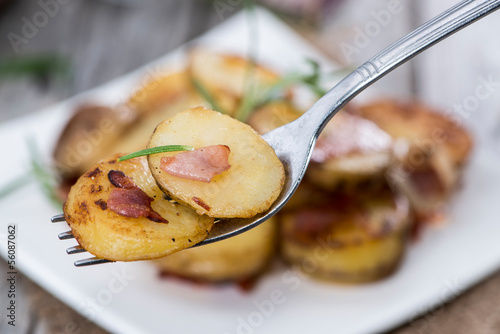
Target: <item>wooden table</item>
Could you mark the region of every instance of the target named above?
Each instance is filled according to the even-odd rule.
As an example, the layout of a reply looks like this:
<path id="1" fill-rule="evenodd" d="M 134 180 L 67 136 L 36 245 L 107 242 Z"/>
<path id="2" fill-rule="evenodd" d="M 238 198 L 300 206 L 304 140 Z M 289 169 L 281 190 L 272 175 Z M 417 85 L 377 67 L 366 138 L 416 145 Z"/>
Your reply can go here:
<path id="1" fill-rule="evenodd" d="M 62 5 L 50 8 L 53 15 L 44 22 L 39 13 L 43 8 L 35 1 L 19 0 L 0 15 L 0 58 L 46 54 L 56 54 L 67 58 L 71 65 L 72 78 L 62 84 L 56 77 L 38 81 L 28 77 L 18 77 L 0 81 L 0 122 L 38 109 L 110 80 L 162 55 L 205 31 L 225 18 L 218 15 L 209 1 L 184 0 L 74 1 L 61 1 Z M 414 96 L 453 113 L 454 106 L 463 104 L 484 79 L 500 83 L 500 44 L 496 35 L 500 28 L 500 21 L 497 14 L 442 43 L 378 83 L 378 90 L 389 96 L 410 98 Z M 317 32 L 295 22 L 296 29 L 341 64 L 354 66 L 426 20 L 456 2 L 452 0 L 397 1 L 402 9 L 396 11 L 385 21 L 379 17 L 382 12 L 389 9 L 389 0 L 357 0 L 344 3 Z M 500 333 L 500 305 L 497 301 L 500 294 L 500 271 L 489 278 L 463 294 L 461 289 L 456 289 L 453 300 L 437 309 L 422 309 L 423 317 L 416 314 L 401 327 L 393 332 L 398 334 L 435 333 Z M 0 333 L 106 333 L 102 329 L 91 323 L 63 304 L 25 277 L 18 280 L 19 302 L 18 325 L 14 331 L 7 325 L 5 317 L 0 318 Z M 500 154 L 500 92 L 495 84 L 489 97 L 480 102 L 465 120 L 478 139 L 477 144 L 490 148 L 494 154 Z M 340 46 L 342 42 L 353 44 L 357 33 L 375 20 L 380 23 L 380 30 L 349 56 Z M 12 33 L 22 36 L 25 19 L 38 21 L 40 28 L 22 41 L 16 39 L 12 42 Z M 5 296 L 8 288 L 3 280 L 0 284 L 0 296 Z M 6 264 L 0 260 L 0 272 L 7 272 Z"/>

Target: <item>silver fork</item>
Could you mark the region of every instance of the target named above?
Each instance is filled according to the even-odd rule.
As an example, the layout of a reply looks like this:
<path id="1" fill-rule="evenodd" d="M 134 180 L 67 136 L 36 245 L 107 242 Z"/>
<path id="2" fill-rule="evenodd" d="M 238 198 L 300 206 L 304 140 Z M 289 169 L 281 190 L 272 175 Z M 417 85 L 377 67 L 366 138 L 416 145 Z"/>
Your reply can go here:
<path id="1" fill-rule="evenodd" d="M 428 48 L 463 28 L 500 8 L 500 0 L 465 0 L 444 12 L 393 44 L 369 60 L 345 78 L 314 104 L 305 114 L 295 121 L 267 133 L 263 137 L 274 149 L 277 155 L 284 165 L 287 175 L 284 188 L 279 197 L 267 212 L 248 219 L 229 219 L 222 224 L 215 224 L 207 238 L 195 247 L 215 242 L 237 235 L 257 226 L 272 216 L 282 208 L 297 188 L 303 177 L 318 136 L 331 118 L 354 97 L 376 81 Z M 74 262 L 76 266 L 82 266 L 110 262 L 96 257 Z M 77 246 L 66 249 L 68 254 L 84 252 L 83 248 Z M 65 239 L 72 238 L 71 230 L 60 234 L 59 239 Z M 52 217 L 53 222 L 65 220 L 63 214 Z"/>

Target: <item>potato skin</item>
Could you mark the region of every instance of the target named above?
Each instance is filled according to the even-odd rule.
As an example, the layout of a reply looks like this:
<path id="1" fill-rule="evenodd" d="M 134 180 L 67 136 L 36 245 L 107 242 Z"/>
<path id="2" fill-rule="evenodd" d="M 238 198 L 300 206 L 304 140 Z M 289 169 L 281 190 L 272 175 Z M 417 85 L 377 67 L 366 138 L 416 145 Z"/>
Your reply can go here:
<path id="1" fill-rule="evenodd" d="M 218 242 L 185 250 L 154 261 L 154 263 L 163 273 L 203 282 L 241 282 L 255 277 L 267 268 L 275 253 L 276 243 L 276 222 L 274 217 L 260 225 L 240 235 Z"/>
<path id="2" fill-rule="evenodd" d="M 205 239 L 213 225 L 213 219 L 206 216 L 199 216 L 192 209 L 167 201 L 152 177 L 144 157 L 118 162 L 117 155 L 110 159 L 101 161 L 80 177 L 76 184 L 72 187 L 67 201 L 64 206 L 64 215 L 78 243 L 89 252 L 98 257 L 114 261 L 130 261 L 152 259 L 161 257 L 191 246 Z M 120 215 L 107 208 L 107 204 L 111 191 L 115 188 L 108 179 L 108 173 L 112 170 L 121 171 L 127 176 L 149 196 L 154 199 L 150 206 L 163 217 L 168 220 L 168 224 L 154 222 L 144 217 L 132 218 Z"/>
<path id="3" fill-rule="evenodd" d="M 357 194 L 357 198 L 349 197 L 347 201 L 345 195 L 330 198 L 333 203 L 310 207 L 305 207 L 284 214 L 281 219 L 281 255 L 288 262 L 315 278 L 344 283 L 361 283 L 374 281 L 390 275 L 397 267 L 404 255 L 407 243 L 407 232 L 410 225 L 409 203 L 405 197 L 395 196 L 387 190 L 373 193 L 369 196 Z M 324 221 L 319 226 L 315 216 Z"/>
<path id="4" fill-rule="evenodd" d="M 182 112 L 158 125 L 149 142 L 148 148 L 166 145 L 189 145 L 198 148 L 213 145 L 227 145 L 231 151 L 229 157 L 230 169 L 214 177 L 210 183 L 206 183 L 172 176 L 161 170 L 160 163 L 162 157 L 171 157 L 179 152 L 173 152 L 157 154 L 148 156 L 149 165 L 154 177 L 161 189 L 175 200 L 194 208 L 198 213 L 220 218 L 248 218 L 267 210 L 277 198 L 283 187 L 285 175 L 283 166 L 273 150 L 251 127 L 228 116 L 202 107 L 197 107 Z"/>

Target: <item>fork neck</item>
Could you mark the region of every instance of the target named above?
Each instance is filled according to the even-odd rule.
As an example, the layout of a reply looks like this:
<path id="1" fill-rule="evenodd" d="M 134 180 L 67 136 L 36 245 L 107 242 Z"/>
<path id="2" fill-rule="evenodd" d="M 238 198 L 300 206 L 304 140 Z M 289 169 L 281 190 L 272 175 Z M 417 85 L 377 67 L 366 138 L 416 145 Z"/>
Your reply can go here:
<path id="1" fill-rule="evenodd" d="M 312 136 L 316 138 L 331 118 L 344 106 L 358 94 L 372 84 L 396 68 L 428 48 L 463 28 L 500 8 L 500 0 L 464 0 L 426 23 L 379 53 L 350 74 L 334 87 L 311 107 L 298 121 L 302 127 L 313 130 Z"/>

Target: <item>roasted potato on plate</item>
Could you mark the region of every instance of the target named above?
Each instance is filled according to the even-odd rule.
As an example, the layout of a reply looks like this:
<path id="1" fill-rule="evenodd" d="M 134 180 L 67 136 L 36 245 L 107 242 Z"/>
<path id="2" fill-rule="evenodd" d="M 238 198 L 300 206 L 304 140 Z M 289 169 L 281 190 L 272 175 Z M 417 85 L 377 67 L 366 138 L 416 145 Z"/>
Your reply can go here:
<path id="1" fill-rule="evenodd" d="M 75 179 L 84 173 L 94 164 L 103 157 L 110 154 L 116 141 L 120 139 L 124 132 L 130 128 L 137 118 L 134 112 L 129 109 L 115 109 L 103 106 L 95 105 L 82 105 L 75 112 L 68 122 L 60 135 L 53 154 L 55 164 L 60 176 L 65 180 L 70 180 Z"/>
<path id="2" fill-rule="evenodd" d="M 262 135 L 283 125 L 290 123 L 300 117 L 302 113 L 289 101 L 285 100 L 280 100 L 271 102 L 259 107 L 258 109 L 253 112 L 247 122 L 251 127 L 255 129 L 258 133 Z"/>
<path id="3" fill-rule="evenodd" d="M 391 137 L 372 122 L 359 116 L 349 114 L 342 110 L 329 123 L 319 137 L 311 157 L 311 162 L 306 175 L 309 180 L 318 186 L 333 191 L 341 185 L 351 188 L 362 182 L 370 179 L 381 178 L 393 160 L 393 142 Z"/>
<path id="4" fill-rule="evenodd" d="M 200 216 L 192 209 L 169 201 L 158 187 L 149 169 L 145 157 L 118 162 L 118 155 L 110 159 L 101 161 L 84 174 L 71 189 L 68 199 L 64 206 L 64 215 L 78 243 L 89 252 L 98 257 L 114 261 L 133 261 L 159 258 L 189 247 L 205 239 L 213 225 L 214 220 L 207 216 Z M 130 190 L 130 196 L 126 190 Z"/>
<path id="5" fill-rule="evenodd" d="M 167 109 L 183 100 L 191 100 L 195 105 L 200 103 L 200 99 L 197 95 L 196 91 L 192 85 L 188 70 L 181 70 L 179 71 L 153 77 L 145 82 L 132 94 L 126 104 L 140 115 L 146 115 L 159 112 L 165 115 L 166 114 L 161 112 Z M 168 115 L 168 111 L 165 113 Z"/>
<path id="6" fill-rule="evenodd" d="M 332 194 L 320 204 L 306 206 L 283 214 L 281 225 L 281 254 L 285 260 L 313 277 L 333 281 L 349 283 L 359 283 L 373 281 L 390 275 L 397 267 L 405 252 L 408 229 L 410 225 L 410 213 L 408 201 L 405 197 L 394 195 L 388 188 L 379 191 L 363 192 L 349 195 L 344 193 Z"/>
<path id="7" fill-rule="evenodd" d="M 220 282 L 243 281 L 256 277 L 265 270 L 274 256 L 276 245 L 276 220 L 272 218 L 257 227 L 237 236 L 214 243 L 185 250 L 157 260 L 153 263 L 165 274 L 205 282 Z"/>
<path id="8" fill-rule="evenodd" d="M 154 177 L 163 191 L 172 198 L 193 208 L 200 214 L 206 214 L 212 217 L 225 218 L 248 218 L 267 210 L 277 198 L 283 186 L 285 177 L 284 168 L 274 151 L 251 127 L 228 116 L 202 107 L 197 107 L 182 112 L 158 125 L 149 142 L 148 148 L 169 145 L 189 145 L 196 149 L 217 145 L 223 145 L 231 151 L 228 158 L 230 169 L 216 176 L 208 183 L 171 175 L 162 170 L 162 160 L 184 153 L 173 152 L 157 154 L 148 156 L 148 162 Z"/>
<path id="9" fill-rule="evenodd" d="M 252 80 L 251 85 L 252 90 L 259 91 L 268 88 L 279 80 L 279 76 L 272 71 L 258 64 L 254 64 L 241 56 L 211 52 L 201 48 L 193 50 L 190 54 L 189 68 L 190 74 L 193 80 L 203 86 L 211 96 L 213 96 L 217 103 L 224 111 L 233 116 L 235 111 L 247 89 L 246 85 L 250 83 L 246 81 L 250 76 Z"/>
<path id="10" fill-rule="evenodd" d="M 388 174 L 394 184 L 407 194 L 416 210 L 421 213 L 430 212 L 440 208 L 455 189 L 463 166 L 467 160 L 472 148 L 472 138 L 465 128 L 455 123 L 447 116 L 431 109 L 418 102 L 399 102 L 388 100 L 384 100 L 361 106 L 353 111 L 374 122 L 398 141 L 397 157 L 400 162 L 393 165 Z"/>

